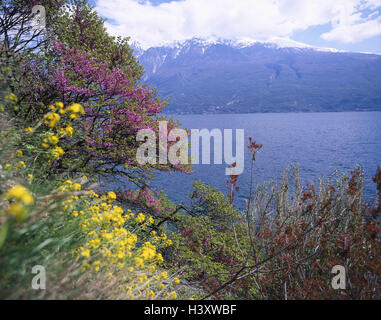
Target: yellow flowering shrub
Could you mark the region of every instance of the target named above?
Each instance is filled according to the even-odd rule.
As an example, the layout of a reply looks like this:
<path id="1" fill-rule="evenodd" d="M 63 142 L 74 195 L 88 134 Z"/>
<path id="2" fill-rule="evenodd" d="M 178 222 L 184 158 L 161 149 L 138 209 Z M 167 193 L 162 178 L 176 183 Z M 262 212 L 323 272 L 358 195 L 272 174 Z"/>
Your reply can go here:
<path id="1" fill-rule="evenodd" d="M 65 151 L 60 145 L 60 140 L 72 137 L 75 133 L 70 121 L 83 115 L 85 109 L 77 103 L 65 108 L 63 103 L 58 102 L 49 107 L 49 111 L 41 121 L 32 127 L 23 128 L 15 136 L 28 141 L 29 146 L 15 139 L 13 152 L 2 153 L 2 150 L 12 150 L 11 141 L 7 147 L 3 147 L 11 135 L 0 128 L 0 134 L 5 137 L 0 142 L 0 181 L 4 191 L 0 196 L 0 249 L 5 247 L 10 250 L 0 250 L 0 267 L 7 268 L 1 265 L 16 261 L 16 267 L 9 263 L 9 279 L 28 274 L 25 270 L 15 273 L 18 267 L 30 265 L 23 260 L 27 257 L 33 261 L 43 264 L 49 264 L 51 270 L 57 269 L 56 280 L 50 279 L 51 283 L 58 283 L 59 293 L 46 290 L 46 297 L 60 296 L 81 298 L 89 297 L 88 292 L 92 293 L 90 298 L 137 299 L 177 299 L 176 287 L 181 281 L 163 268 L 164 259 L 160 251 L 173 244 L 163 232 L 153 230 L 155 223 L 154 218 L 141 212 L 134 213 L 117 202 L 117 195 L 113 190 L 100 195 L 95 190 L 87 190 L 88 177 L 57 178 L 53 181 L 46 182 L 45 172 L 53 162 L 65 157 Z M 47 160 L 46 167 L 34 165 L 37 156 Z M 13 104 L 17 103 L 17 97 L 11 94 L 8 99 Z M 51 259 L 44 262 L 35 261 L 36 255 L 41 259 Z M 20 286 L 20 296 L 24 296 L 25 287 Z M 62 283 L 70 283 L 66 290 L 62 289 Z M 6 256 L 20 252 L 17 258 Z M 84 290 L 72 290 L 74 284 Z M 28 235 L 33 237 L 34 241 L 29 241 Z M 68 268 L 60 274 L 59 269 Z M 56 246 L 46 247 L 54 242 Z M 32 290 L 30 296 L 37 294 Z M 46 185 L 40 186 L 42 180 Z"/>
<path id="2" fill-rule="evenodd" d="M 75 251 L 78 258 L 81 262 L 82 272 L 103 273 L 111 282 L 118 274 L 118 292 L 127 299 L 155 299 L 159 298 L 174 299 L 177 297 L 173 293 L 167 294 L 172 286 L 178 284 L 176 278 L 170 280 L 167 271 L 160 271 L 163 258 L 159 251 L 169 245 L 164 234 L 154 240 L 149 233 L 154 220 L 151 216 L 147 219 L 144 214 L 140 212 L 137 216 L 129 209 L 125 210 L 116 204 L 116 193 L 110 192 L 103 197 L 92 191 L 80 199 L 86 204 L 86 208 L 74 207 L 74 195 L 69 204 L 65 202 L 67 210 L 71 210 L 71 215 L 80 221 L 80 227 L 86 238 L 85 243 Z M 66 181 L 60 190 L 73 190 L 74 184 L 70 181 Z"/>

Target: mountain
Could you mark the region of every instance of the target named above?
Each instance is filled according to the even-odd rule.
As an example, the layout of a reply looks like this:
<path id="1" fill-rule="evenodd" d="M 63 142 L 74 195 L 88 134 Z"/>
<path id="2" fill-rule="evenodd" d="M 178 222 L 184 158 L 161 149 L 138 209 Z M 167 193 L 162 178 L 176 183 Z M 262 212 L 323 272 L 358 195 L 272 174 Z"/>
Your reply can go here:
<path id="1" fill-rule="evenodd" d="M 268 42 L 245 40 L 236 41 L 208 39 L 192 39 L 143 50 L 135 44 L 135 52 L 138 59 L 144 67 L 146 72 L 143 81 L 156 88 L 162 98 L 169 98 L 169 104 L 166 108 L 166 113 L 231 113 L 276 112 L 347 111 L 360 111 L 381 110 L 381 55 L 347 52 L 331 49 L 313 47 L 295 41 L 276 38 Z"/>

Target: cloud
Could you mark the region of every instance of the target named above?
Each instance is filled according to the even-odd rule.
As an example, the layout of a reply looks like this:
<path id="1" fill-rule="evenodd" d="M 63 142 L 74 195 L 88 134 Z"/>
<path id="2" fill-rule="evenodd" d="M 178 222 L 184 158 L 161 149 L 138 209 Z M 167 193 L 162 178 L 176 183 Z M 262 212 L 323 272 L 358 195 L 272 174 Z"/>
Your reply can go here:
<path id="1" fill-rule="evenodd" d="M 97 11 L 103 16 L 109 19 L 105 25 L 113 35 L 131 36 L 133 40 L 139 41 L 144 47 L 154 46 L 167 42 L 195 37 L 214 37 L 231 39 L 248 38 L 258 40 L 266 40 L 273 37 L 290 37 L 296 30 L 304 30 L 312 26 L 331 24 L 332 30 L 322 35 L 323 39 L 330 41 L 357 42 L 381 33 L 380 14 L 377 8 L 381 7 L 381 0 L 245 0 L 188 0 L 167 2 L 159 5 L 154 5 L 148 1 L 130 0 L 97 0 L 96 5 Z"/>
<path id="2" fill-rule="evenodd" d="M 332 22 L 333 29 L 321 35 L 324 40 L 331 41 L 337 41 L 347 43 L 355 43 L 381 34 L 381 19 L 379 11 L 377 8 L 381 5 L 381 1 L 377 0 L 373 0 L 368 3 L 369 7 L 364 7 L 362 3 L 357 7 L 344 7 L 337 17 Z"/>
<path id="3" fill-rule="evenodd" d="M 332 31 L 322 34 L 322 39 L 329 41 L 338 41 L 346 43 L 353 43 L 358 42 L 362 40 L 376 36 L 381 34 L 381 19 L 373 20 L 362 23 L 350 25 L 342 25 L 335 27 Z"/>

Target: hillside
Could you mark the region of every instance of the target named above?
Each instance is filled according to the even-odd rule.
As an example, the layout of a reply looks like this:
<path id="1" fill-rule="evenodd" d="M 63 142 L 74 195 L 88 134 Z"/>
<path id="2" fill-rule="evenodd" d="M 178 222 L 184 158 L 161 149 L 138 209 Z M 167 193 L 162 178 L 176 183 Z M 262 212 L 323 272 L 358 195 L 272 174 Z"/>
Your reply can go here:
<path id="1" fill-rule="evenodd" d="M 207 40 L 192 39 L 185 41 L 144 50 L 135 46 L 135 54 L 144 67 L 146 72 L 143 81 L 157 88 L 162 98 L 169 98 L 169 104 L 166 109 L 166 113 L 239 113 L 262 112 L 304 112 L 337 111 L 358 111 L 381 110 L 381 56 L 374 54 L 353 53 L 308 46 L 297 42 L 275 39 L 271 42 Z"/>

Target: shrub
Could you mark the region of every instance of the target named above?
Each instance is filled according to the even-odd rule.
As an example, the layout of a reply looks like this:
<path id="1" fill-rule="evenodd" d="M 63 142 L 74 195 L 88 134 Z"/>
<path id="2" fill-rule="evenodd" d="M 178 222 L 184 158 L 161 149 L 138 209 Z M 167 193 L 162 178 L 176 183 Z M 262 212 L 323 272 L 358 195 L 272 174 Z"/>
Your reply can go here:
<path id="1" fill-rule="evenodd" d="M 348 176 L 338 177 L 336 183 L 321 181 L 318 186 L 312 185 L 301 187 L 298 168 L 294 168 L 294 178 L 292 184 L 288 171 L 284 175 L 280 185 L 259 186 L 250 194 L 246 214 L 250 248 L 243 263 L 236 263 L 232 268 L 232 276 L 207 295 L 217 297 L 234 293 L 235 297 L 259 299 L 381 299 L 381 285 L 380 281 L 381 269 L 380 257 L 381 253 L 380 204 L 380 166 L 374 179 L 378 189 L 378 197 L 371 205 L 364 203 L 362 195 L 363 189 L 362 185 L 363 175 L 361 169 L 356 169 Z M 346 273 L 346 290 L 336 290 L 330 285 L 333 277 L 332 270 L 335 265 L 344 266 Z M 241 288 L 237 295 L 237 287 Z"/>
<path id="2" fill-rule="evenodd" d="M 78 177 L 70 178 L 65 171 L 47 181 L 46 170 L 65 157 L 65 151 L 59 147 L 60 138 L 73 139 L 73 132 L 69 124 L 72 119 L 81 115 L 83 109 L 79 104 L 66 107 L 58 102 L 44 118 L 31 128 L 18 128 L 19 124 L 9 118 L 5 112 L 1 112 L 0 171 L 1 192 L 0 199 L 0 296 L 7 299 L 28 298 L 48 298 L 69 299 L 77 298 L 108 299 L 177 299 L 175 288 L 179 281 L 174 273 L 169 273 L 161 266 L 164 260 L 161 251 L 171 244 L 164 233 L 159 235 L 150 232 L 155 221 L 151 216 L 141 213 L 135 214 L 130 210 L 117 203 L 117 195 L 112 191 L 99 195 L 93 190 L 86 177 Z M 47 281 L 46 291 L 33 290 L 31 286 L 32 274 L 32 267 L 38 265 L 45 266 Z M 4 109 L 12 108 L 17 98 L 11 94 Z"/>

